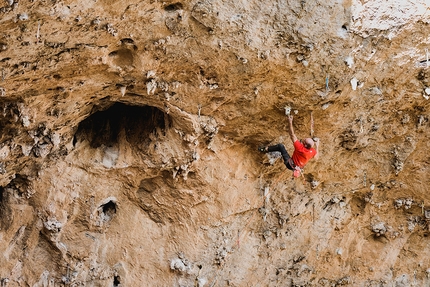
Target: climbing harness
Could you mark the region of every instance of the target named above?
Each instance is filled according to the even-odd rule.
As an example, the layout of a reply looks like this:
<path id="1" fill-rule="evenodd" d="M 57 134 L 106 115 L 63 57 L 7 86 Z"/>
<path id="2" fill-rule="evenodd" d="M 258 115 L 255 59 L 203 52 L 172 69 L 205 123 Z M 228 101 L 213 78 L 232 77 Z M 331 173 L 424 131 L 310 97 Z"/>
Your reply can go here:
<path id="1" fill-rule="evenodd" d="M 293 177 L 297 178 L 301 176 L 300 175 L 302 174 L 302 169 L 299 168 L 301 167 L 296 166 L 294 169 L 293 173 Z"/>
<path id="2" fill-rule="evenodd" d="M 293 178 L 297 178 L 301 176 L 302 174 L 303 176 L 304 169 L 301 168 L 295 164 L 291 157 L 288 159 L 288 163 L 293 169 Z"/>

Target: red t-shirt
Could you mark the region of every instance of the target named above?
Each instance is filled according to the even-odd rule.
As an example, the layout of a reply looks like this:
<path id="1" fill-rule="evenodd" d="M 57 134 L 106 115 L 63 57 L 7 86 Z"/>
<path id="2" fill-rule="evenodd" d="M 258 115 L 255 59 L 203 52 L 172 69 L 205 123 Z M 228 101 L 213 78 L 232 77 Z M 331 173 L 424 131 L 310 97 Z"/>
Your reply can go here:
<path id="1" fill-rule="evenodd" d="M 298 166 L 302 168 L 306 165 L 305 164 L 317 154 L 317 152 L 314 148 L 308 149 L 306 149 L 302 143 L 298 140 L 294 142 L 294 151 L 292 157 L 293 162 Z"/>

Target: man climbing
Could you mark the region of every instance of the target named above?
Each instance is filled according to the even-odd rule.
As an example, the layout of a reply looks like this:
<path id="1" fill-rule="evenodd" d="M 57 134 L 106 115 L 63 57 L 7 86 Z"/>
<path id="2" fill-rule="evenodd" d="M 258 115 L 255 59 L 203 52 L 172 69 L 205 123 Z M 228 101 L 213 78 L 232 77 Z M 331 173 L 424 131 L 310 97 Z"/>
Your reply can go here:
<path id="1" fill-rule="evenodd" d="M 303 140 L 298 140 L 298 139 L 294 132 L 293 125 L 293 116 L 288 114 L 289 126 L 289 135 L 293 143 L 294 147 L 294 152 L 291 158 L 284 145 L 280 143 L 276 145 L 264 147 L 259 147 L 259 152 L 272 152 L 277 151 L 281 152 L 283 159 L 287 169 L 294 171 L 294 177 L 299 177 L 301 171 L 309 160 L 313 158 L 318 159 L 318 152 L 319 140 L 316 138 L 312 139 L 310 138 L 306 138 Z"/>

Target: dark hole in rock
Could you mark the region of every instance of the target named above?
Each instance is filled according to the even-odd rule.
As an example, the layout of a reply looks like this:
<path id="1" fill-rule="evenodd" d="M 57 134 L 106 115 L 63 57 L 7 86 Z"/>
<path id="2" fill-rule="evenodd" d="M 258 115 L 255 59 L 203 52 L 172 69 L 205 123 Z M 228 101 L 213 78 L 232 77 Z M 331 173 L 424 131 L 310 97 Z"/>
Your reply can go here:
<path id="1" fill-rule="evenodd" d="M 130 38 L 124 38 L 120 40 L 121 44 L 124 45 L 131 47 L 132 47 L 132 49 L 136 51 L 139 48 L 134 44 L 134 40 Z"/>
<path id="2" fill-rule="evenodd" d="M 130 38 L 124 38 L 120 40 L 122 44 L 134 44 L 134 40 Z"/>
<path id="3" fill-rule="evenodd" d="M 172 11 L 181 10 L 183 7 L 182 3 L 175 3 L 168 5 L 165 7 L 164 6 L 165 11 L 172 12 Z"/>
<path id="4" fill-rule="evenodd" d="M 117 210 L 116 203 L 111 200 L 107 203 L 101 206 L 102 210 L 102 214 L 101 215 L 103 221 L 110 221 L 116 213 Z"/>
<path id="5" fill-rule="evenodd" d="M 342 25 L 342 29 L 347 30 L 348 30 L 347 26 L 346 25 Z"/>
<path id="6" fill-rule="evenodd" d="M 151 141 L 150 134 L 163 133 L 170 123 L 169 117 L 157 108 L 149 106 L 130 106 L 120 103 L 116 103 L 103 111 L 98 111 L 80 123 L 74 139 L 75 144 L 83 140 L 88 140 L 92 148 L 97 148 L 103 145 L 107 146 L 111 146 L 118 143 L 122 139 L 124 139 L 133 145 L 144 149 Z"/>
<path id="7" fill-rule="evenodd" d="M 120 277 L 118 276 L 114 276 L 114 279 L 113 286 L 116 287 L 120 286 Z"/>

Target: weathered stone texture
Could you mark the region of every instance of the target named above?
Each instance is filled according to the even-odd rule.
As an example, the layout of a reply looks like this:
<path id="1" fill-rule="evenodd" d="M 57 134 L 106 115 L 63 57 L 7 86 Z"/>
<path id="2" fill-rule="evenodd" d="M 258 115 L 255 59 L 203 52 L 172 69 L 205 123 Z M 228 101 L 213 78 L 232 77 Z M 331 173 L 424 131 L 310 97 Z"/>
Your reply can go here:
<path id="1" fill-rule="evenodd" d="M 429 228 L 430 56 L 430 1 L 335 0 L 319 1 L 280 0 L 262 1 L 202 0 L 184 1 L 130 0 L 46 1 L 0 0 L 0 286 L 428 286 L 430 269 Z M 303 178 L 294 179 L 278 157 L 257 152 L 259 145 L 283 142 L 291 152 L 292 146 L 287 133 L 286 106 L 290 107 L 298 137 L 318 136 L 321 140 L 320 158 L 307 164 Z"/>

